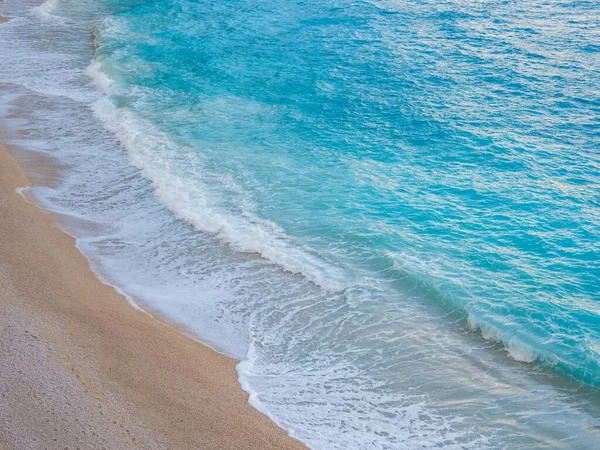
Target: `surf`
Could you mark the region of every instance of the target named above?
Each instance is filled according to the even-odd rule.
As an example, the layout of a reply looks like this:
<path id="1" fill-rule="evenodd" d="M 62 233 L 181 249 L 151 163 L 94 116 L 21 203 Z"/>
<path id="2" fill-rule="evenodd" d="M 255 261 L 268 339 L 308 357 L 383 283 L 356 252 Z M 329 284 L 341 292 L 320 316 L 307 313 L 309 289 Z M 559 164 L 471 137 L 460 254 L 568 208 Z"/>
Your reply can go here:
<path id="1" fill-rule="evenodd" d="M 312 448 L 434 448 L 506 448 L 509 441 L 534 446 L 577 436 L 575 446 L 596 440 L 598 319 L 594 307 L 598 271 L 594 193 L 598 176 L 591 148 L 598 142 L 584 118 L 593 111 L 568 107 L 562 101 L 577 102 L 568 85 L 588 93 L 595 82 L 593 65 L 560 66 L 554 47 L 562 38 L 534 5 L 524 16 L 502 6 L 492 12 L 487 5 L 370 2 L 337 8 L 333 5 L 194 3 L 182 0 L 163 2 L 93 2 L 82 4 L 61 0 L 50 13 L 61 20 L 43 18 L 13 4 L 15 19 L 0 29 L 19 51 L 7 52 L 12 70 L 0 69 L 0 80 L 22 86 L 10 103 L 14 115 L 23 115 L 29 135 L 19 143 L 51 156 L 64 166 L 59 183 L 30 190 L 36 200 L 59 216 L 97 273 L 150 313 L 160 315 L 214 348 L 238 359 L 239 382 L 250 395 L 251 404 Z M 578 7 L 554 5 L 553 13 L 571 18 L 569 36 L 585 36 L 591 25 Z M 530 15 L 540 18 L 536 33 L 521 28 L 521 18 Z M 538 56 L 523 51 L 523 42 L 536 41 Z M 504 432 L 491 430 L 508 417 L 513 421 Z M 37 53 L 38 67 L 18 55 Z M 561 82 L 546 84 L 554 70 Z M 535 107 L 545 100 L 546 111 Z"/>

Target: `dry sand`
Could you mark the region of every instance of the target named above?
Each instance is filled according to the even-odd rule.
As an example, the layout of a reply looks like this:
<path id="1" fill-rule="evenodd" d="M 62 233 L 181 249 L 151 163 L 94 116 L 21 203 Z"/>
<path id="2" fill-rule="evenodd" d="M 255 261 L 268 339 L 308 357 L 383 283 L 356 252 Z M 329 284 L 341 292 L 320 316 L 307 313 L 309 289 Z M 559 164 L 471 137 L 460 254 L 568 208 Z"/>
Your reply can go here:
<path id="1" fill-rule="evenodd" d="M 299 449 L 305 447 L 291 438 L 266 417 L 249 406 L 246 393 L 238 386 L 234 360 L 221 355 L 141 312 L 135 310 L 112 288 L 101 283 L 89 268 L 88 262 L 75 248 L 74 239 L 60 231 L 48 214 L 15 192 L 15 188 L 29 184 L 19 166 L 4 148 L 0 147 L 0 438 L 0 448 L 35 449 L 95 448 L 119 449 L 136 448 L 208 449 Z"/>

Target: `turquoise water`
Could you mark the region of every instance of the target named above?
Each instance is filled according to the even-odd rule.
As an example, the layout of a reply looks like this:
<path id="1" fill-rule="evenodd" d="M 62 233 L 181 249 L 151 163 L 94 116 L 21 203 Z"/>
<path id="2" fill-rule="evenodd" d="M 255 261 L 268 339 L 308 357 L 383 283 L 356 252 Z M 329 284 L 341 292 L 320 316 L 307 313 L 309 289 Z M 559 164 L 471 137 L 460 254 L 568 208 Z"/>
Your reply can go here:
<path id="1" fill-rule="evenodd" d="M 148 309 L 163 314 L 222 351 L 241 360 L 237 370 L 252 404 L 313 448 L 590 448 L 599 442 L 600 311 L 600 8 L 595 2 L 523 1 L 235 1 L 149 0 L 79 2 L 64 0 L 47 3 L 0 28 L 42 54 L 48 65 L 42 74 L 31 75 L 31 61 L 20 61 L 18 48 L 10 54 L 14 65 L 0 80 L 59 100 L 67 118 L 52 154 L 78 169 L 54 188 L 38 187 L 38 199 L 53 211 L 88 223 L 71 228 L 98 271 Z M 32 117 L 28 129 L 39 129 L 38 143 L 51 127 Z M 32 43 L 29 27 L 42 27 L 40 41 Z M 50 48 L 47 37 L 64 38 Z"/>
<path id="2" fill-rule="evenodd" d="M 312 275 L 319 284 L 371 288 L 369 277 L 392 284 L 401 293 L 415 283 L 423 287 L 422 302 L 444 302 L 471 315 L 473 323 L 491 330 L 514 346 L 515 356 L 532 362 L 535 358 L 595 384 L 600 381 L 600 325 L 598 292 L 600 276 L 600 111 L 599 8 L 593 3 L 556 5 L 551 9 L 512 3 L 412 2 L 185 2 L 143 2 L 111 17 L 98 27 L 96 58 L 115 83 L 112 101 L 144 117 L 191 151 L 189 164 L 197 164 L 220 178 L 213 206 L 271 236 L 260 220 L 269 221 L 296 246 L 308 251 L 321 265 L 290 256 L 289 269 Z M 233 244 L 257 247 L 245 230 L 234 229 Z M 220 223 L 199 225 L 209 231 L 222 232 Z M 284 253 L 288 245 L 271 244 Z"/>

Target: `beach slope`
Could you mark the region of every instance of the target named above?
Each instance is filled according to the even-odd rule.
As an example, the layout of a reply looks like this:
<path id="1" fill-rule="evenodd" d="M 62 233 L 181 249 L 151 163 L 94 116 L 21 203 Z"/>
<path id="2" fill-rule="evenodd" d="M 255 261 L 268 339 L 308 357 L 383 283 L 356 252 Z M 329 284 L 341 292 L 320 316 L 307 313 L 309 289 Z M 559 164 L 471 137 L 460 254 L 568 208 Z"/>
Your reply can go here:
<path id="1" fill-rule="evenodd" d="M 59 230 L 49 215 L 14 190 L 28 184 L 19 166 L 4 148 L 0 147 L 0 418 L 1 448 L 84 448 L 295 449 L 304 447 L 247 404 L 247 394 L 238 386 L 234 360 L 221 355 L 185 336 L 176 329 L 132 308 L 114 289 L 100 282 L 89 268 L 88 262 L 76 249 L 74 239 Z"/>

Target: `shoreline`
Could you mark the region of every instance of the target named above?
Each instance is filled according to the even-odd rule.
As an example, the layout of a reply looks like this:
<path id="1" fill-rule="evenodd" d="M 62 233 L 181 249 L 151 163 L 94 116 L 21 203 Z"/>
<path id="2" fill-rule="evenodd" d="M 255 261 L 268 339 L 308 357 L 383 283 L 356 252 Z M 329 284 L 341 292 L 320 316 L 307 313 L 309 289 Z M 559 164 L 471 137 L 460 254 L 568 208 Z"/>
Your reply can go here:
<path id="1" fill-rule="evenodd" d="M 174 327 L 133 308 L 124 297 L 96 277 L 85 258 L 76 248 L 74 238 L 61 231 L 48 213 L 18 193 L 16 189 L 30 184 L 18 163 L 0 143 L 0 203 L 3 213 L 0 217 L 0 282 L 2 286 L 0 324 L 3 331 L 0 335 L 0 390 L 3 406 L 0 410 L 0 448 L 163 448 L 300 449 L 305 447 L 248 404 L 248 396 L 239 385 L 234 360 L 203 345 Z"/>

